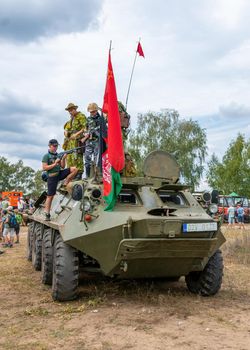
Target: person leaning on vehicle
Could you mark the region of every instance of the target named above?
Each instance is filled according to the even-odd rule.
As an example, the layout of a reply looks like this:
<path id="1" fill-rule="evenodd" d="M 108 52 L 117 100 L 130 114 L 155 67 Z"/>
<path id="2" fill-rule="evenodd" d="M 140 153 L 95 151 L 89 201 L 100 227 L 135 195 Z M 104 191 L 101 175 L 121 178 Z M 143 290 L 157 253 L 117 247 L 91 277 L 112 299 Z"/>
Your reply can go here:
<path id="1" fill-rule="evenodd" d="M 47 172 L 48 176 L 47 184 L 48 188 L 47 196 L 45 204 L 45 220 L 48 221 L 50 220 L 50 211 L 53 198 L 56 192 L 58 182 L 65 179 L 64 185 L 68 185 L 69 182 L 74 178 L 78 171 L 76 167 L 71 167 L 64 169 L 65 168 L 67 153 L 59 160 L 57 150 L 59 144 L 56 139 L 51 139 L 48 144 L 49 148 L 47 153 L 43 156 L 42 163 L 42 169 Z"/>

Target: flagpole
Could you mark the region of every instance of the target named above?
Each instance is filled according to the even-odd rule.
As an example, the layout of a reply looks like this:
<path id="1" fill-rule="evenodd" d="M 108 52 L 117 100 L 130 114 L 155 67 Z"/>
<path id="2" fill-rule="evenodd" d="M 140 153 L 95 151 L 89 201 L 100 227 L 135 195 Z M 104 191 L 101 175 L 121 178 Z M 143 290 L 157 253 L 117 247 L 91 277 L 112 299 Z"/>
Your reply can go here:
<path id="1" fill-rule="evenodd" d="M 133 65 L 131 74 L 128 88 L 126 99 L 125 109 L 127 110 L 128 98 L 130 90 L 132 79 L 134 71 L 136 61 L 137 57 L 137 53 L 138 53 L 136 49 L 136 52 Z M 140 42 L 140 37 L 138 43 L 139 44 Z"/>

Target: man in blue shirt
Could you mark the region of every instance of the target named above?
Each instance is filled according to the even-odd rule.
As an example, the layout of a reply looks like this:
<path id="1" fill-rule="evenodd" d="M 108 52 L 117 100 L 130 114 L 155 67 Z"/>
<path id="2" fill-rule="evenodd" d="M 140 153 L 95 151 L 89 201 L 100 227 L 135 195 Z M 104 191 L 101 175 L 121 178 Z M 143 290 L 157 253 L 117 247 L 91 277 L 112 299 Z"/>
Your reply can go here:
<path id="1" fill-rule="evenodd" d="M 242 229 L 244 228 L 245 230 L 244 219 L 244 209 L 242 205 L 242 204 L 238 206 L 237 207 L 237 214 L 239 227 Z"/>

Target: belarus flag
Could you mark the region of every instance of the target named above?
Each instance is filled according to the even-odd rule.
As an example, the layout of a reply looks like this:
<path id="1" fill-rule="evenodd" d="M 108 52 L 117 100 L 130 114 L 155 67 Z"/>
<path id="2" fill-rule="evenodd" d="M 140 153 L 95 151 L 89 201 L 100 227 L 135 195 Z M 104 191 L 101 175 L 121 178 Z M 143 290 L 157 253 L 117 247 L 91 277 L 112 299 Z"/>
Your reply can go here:
<path id="1" fill-rule="evenodd" d="M 122 135 L 118 105 L 115 82 L 111 60 L 111 55 L 109 51 L 108 67 L 106 83 L 103 106 L 103 112 L 108 114 L 107 150 L 102 154 L 103 186 L 104 186 L 103 193 L 103 197 L 107 204 L 106 211 L 112 211 L 122 187 L 120 176 L 120 173 L 124 167 L 125 163 Z"/>

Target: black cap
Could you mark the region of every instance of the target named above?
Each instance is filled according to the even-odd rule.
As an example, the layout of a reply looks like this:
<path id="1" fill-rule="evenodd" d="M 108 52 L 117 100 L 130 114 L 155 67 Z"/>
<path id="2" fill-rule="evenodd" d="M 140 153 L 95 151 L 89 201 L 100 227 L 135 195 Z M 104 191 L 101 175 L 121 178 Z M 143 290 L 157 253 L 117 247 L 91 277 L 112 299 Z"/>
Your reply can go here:
<path id="1" fill-rule="evenodd" d="M 49 140 L 49 145 L 59 145 L 58 141 L 56 139 L 53 139 Z"/>

